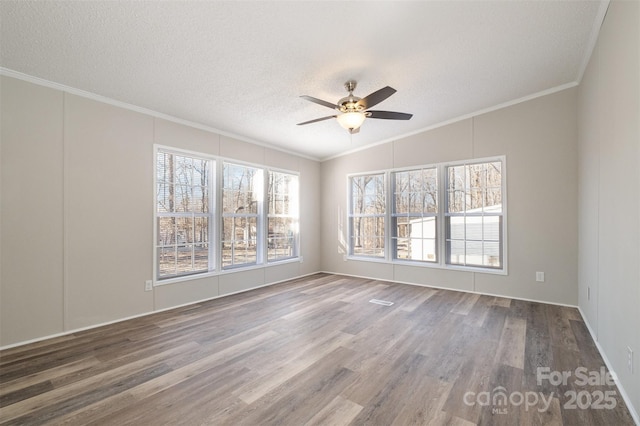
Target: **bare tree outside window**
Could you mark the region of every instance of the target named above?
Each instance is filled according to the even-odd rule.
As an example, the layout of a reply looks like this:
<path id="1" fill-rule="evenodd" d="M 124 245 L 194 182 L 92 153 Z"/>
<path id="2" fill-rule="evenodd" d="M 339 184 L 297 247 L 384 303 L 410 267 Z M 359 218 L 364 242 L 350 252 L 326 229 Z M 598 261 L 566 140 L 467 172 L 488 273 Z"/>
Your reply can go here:
<path id="1" fill-rule="evenodd" d="M 222 200 L 222 238 L 221 242 L 222 258 L 222 268 L 254 264 L 258 263 L 258 245 L 260 197 L 264 190 L 262 183 L 262 170 L 257 168 L 224 162 L 223 167 Z"/>
<path id="2" fill-rule="evenodd" d="M 157 240 L 156 245 L 157 267 L 157 277 L 161 279 L 208 271 L 213 266 L 209 264 L 209 225 L 210 221 L 209 202 L 209 175 L 211 168 L 211 160 L 192 157 L 168 152 L 158 151 L 156 159 L 156 194 Z"/>
<path id="3" fill-rule="evenodd" d="M 506 184 L 504 173 L 506 157 L 496 157 L 489 159 L 450 163 L 433 164 L 404 169 L 352 176 L 348 178 L 349 186 L 348 218 L 349 224 L 349 255 L 385 259 L 395 262 L 429 263 L 439 267 L 458 267 L 482 268 L 506 271 L 505 244 L 503 230 L 506 225 L 503 201 L 505 196 Z"/>
<path id="4" fill-rule="evenodd" d="M 351 203 L 350 207 L 351 235 L 350 249 L 352 255 L 357 255 L 375 257 L 385 257 L 385 231 L 386 197 L 384 173 L 372 175 L 356 176 L 351 178 Z"/>
<path id="5" fill-rule="evenodd" d="M 502 162 L 496 161 L 483 163 L 467 164 L 447 167 L 447 196 L 448 202 L 446 214 L 446 229 L 447 263 L 451 264 L 495 268 L 502 268 L 502 256 Z"/>
<path id="6" fill-rule="evenodd" d="M 298 256 L 298 224 L 299 220 L 298 181 L 297 175 L 273 171 L 269 171 L 267 198 L 268 213 L 267 218 L 268 233 L 267 238 L 267 258 L 269 262 L 291 258 Z"/>
<path id="7" fill-rule="evenodd" d="M 428 168 L 397 172 L 393 173 L 394 202 L 392 218 L 392 223 L 394 254 L 395 259 L 432 262 L 437 262 L 437 237 L 438 191 L 437 168 Z"/>
<path id="8" fill-rule="evenodd" d="M 221 160 L 217 162 L 214 157 L 166 147 L 156 146 L 155 151 L 155 209 L 154 254 L 155 264 L 154 279 L 159 281 L 178 278 L 189 275 L 215 272 L 216 268 L 225 269 L 248 267 L 299 257 L 299 175 Z"/>

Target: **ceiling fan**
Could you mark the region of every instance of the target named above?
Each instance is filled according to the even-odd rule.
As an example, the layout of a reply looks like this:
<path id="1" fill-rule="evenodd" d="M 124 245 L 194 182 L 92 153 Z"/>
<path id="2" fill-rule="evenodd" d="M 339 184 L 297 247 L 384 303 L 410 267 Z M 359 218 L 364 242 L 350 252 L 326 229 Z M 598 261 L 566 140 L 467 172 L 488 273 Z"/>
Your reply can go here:
<path id="1" fill-rule="evenodd" d="M 337 110 L 339 114 L 324 117 L 300 123 L 297 125 L 305 125 L 333 118 L 337 119 L 338 123 L 352 134 L 358 133 L 361 125 L 366 118 L 386 119 L 395 120 L 408 120 L 412 118 L 412 114 L 388 111 L 368 110 L 386 99 L 396 92 L 396 90 L 388 86 L 378 90 L 370 94 L 364 98 L 360 98 L 353 95 L 357 82 L 351 79 L 344 84 L 345 89 L 348 91 L 349 95 L 341 99 L 335 104 L 306 95 L 300 96 L 307 100 L 326 107 Z"/>

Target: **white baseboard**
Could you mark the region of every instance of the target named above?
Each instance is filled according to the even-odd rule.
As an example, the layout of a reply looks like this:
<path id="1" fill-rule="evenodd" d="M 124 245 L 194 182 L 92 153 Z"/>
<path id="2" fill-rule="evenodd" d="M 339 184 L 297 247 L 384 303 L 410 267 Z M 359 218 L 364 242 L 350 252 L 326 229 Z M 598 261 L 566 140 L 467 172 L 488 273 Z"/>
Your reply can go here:
<path id="1" fill-rule="evenodd" d="M 182 304 L 111 321 L 67 331 L 0 347 L 0 351 L 42 341 L 104 326 L 142 317 L 220 298 L 278 284 L 284 282 L 300 279 L 309 276 L 322 273 L 382 281 L 386 281 L 408 285 L 478 294 L 489 296 L 508 298 L 518 300 L 562 306 L 577 308 L 580 313 L 587 328 L 594 342 L 608 369 L 614 378 L 619 391 L 636 425 L 640 426 L 640 417 L 637 412 L 623 386 L 619 381 L 610 361 L 596 338 L 594 331 L 588 321 L 586 316 L 579 306 L 523 298 L 513 297 L 508 295 L 492 294 L 473 291 L 399 281 L 395 280 L 387 280 L 378 278 L 326 271 L 319 271 L 310 273 L 238 291 Z"/>
<path id="2" fill-rule="evenodd" d="M 422 287 L 445 290 L 476 294 L 505 298 L 529 302 L 541 303 L 572 308 L 578 308 L 578 306 L 574 305 L 548 301 L 516 297 L 509 295 L 482 292 L 470 290 L 425 284 L 411 282 L 407 282 L 394 279 L 382 279 L 378 277 L 371 277 L 337 272 L 325 271 L 321 271 L 318 273 L 326 273 L 336 275 L 380 281 L 385 281 L 402 284 Z"/>
<path id="3" fill-rule="evenodd" d="M 640 426 L 640 417 L 637 412 L 623 386 L 613 368 L 612 364 L 609 360 L 604 350 L 597 339 L 596 334 L 589 323 L 587 317 L 578 305 L 578 309 L 589 332 L 605 364 L 615 381 L 619 391 L 636 425 Z"/>
<path id="4" fill-rule="evenodd" d="M 5 350 L 59 337 L 61 337 L 76 333 L 101 327 L 125 321 L 147 316 L 179 308 L 220 298 L 253 290 L 278 284 L 284 282 L 298 279 L 320 273 L 319 271 L 310 273 L 278 281 L 260 285 L 230 293 L 193 301 L 174 306 L 151 311 L 97 324 L 48 335 L 3 346 L 0 346 L 0 351 Z"/>
<path id="5" fill-rule="evenodd" d="M 395 280 L 389 280 L 372 277 L 363 276 L 341 273 L 326 271 L 320 271 L 324 273 L 366 279 L 381 281 L 385 281 L 430 288 L 478 294 L 489 296 L 500 297 L 523 301 L 540 303 L 552 305 L 569 307 L 578 309 L 589 332 L 600 354 L 604 361 L 607 368 L 614 378 L 619 391 L 636 425 L 640 426 L 640 417 L 637 412 L 623 386 L 618 379 L 616 374 L 605 352 L 599 343 L 594 332 L 580 306 L 531 299 L 521 298 L 505 295 L 486 293 L 468 290 L 421 284 L 406 282 Z"/>

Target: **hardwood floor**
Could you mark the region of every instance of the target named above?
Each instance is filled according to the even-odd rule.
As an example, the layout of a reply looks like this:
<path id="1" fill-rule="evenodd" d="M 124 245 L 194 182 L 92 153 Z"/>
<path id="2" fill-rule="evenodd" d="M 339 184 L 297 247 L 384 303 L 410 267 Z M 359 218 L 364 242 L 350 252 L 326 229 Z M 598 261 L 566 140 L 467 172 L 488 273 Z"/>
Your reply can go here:
<path id="1" fill-rule="evenodd" d="M 317 275 L 0 352 L 0 424 L 219 425 L 341 425 L 400 425 L 419 424 L 448 425 L 630 425 L 634 424 L 616 386 L 579 383 L 583 373 L 598 372 L 605 366 L 577 309 L 464 293 L 325 274 Z M 564 384 L 538 379 L 537 367 L 572 374 Z M 390 307 L 368 302 L 372 298 L 394 302 Z"/>

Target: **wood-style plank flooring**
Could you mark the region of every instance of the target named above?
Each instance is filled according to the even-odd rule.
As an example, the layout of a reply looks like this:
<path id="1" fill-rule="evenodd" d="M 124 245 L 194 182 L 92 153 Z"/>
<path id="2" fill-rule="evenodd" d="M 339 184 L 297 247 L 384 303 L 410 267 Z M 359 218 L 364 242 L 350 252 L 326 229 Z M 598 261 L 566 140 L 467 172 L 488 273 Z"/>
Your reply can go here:
<path id="1" fill-rule="evenodd" d="M 579 366 L 596 373 L 605 366 L 577 309 L 465 293 L 324 274 L 317 275 L 3 351 L 0 355 L 0 424 L 217 425 L 475 425 L 629 425 L 634 424 L 616 386 L 581 385 L 573 374 Z M 571 372 L 573 377 L 555 386 L 547 380 L 537 383 L 537 367 Z M 394 302 L 390 307 L 368 302 L 372 298 Z M 572 391 L 579 396 L 577 403 L 571 401 Z M 596 403 L 605 390 L 607 398 Z"/>

